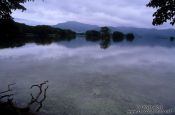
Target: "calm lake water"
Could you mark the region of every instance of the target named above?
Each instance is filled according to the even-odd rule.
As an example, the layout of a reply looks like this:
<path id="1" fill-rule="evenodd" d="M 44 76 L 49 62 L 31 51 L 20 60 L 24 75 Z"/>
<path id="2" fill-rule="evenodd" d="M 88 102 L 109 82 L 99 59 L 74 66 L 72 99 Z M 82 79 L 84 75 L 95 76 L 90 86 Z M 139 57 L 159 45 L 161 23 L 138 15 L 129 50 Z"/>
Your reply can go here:
<path id="1" fill-rule="evenodd" d="M 24 106 L 30 99 L 30 94 L 32 91 L 29 87 L 34 84 L 40 83 L 46 80 L 49 80 L 49 88 L 47 94 L 47 98 L 41 111 L 41 114 L 52 115 L 126 115 L 129 109 L 134 109 L 138 105 L 161 105 L 166 109 L 175 108 L 175 41 L 169 41 L 169 39 L 155 38 L 137 38 L 132 42 L 125 41 L 117 43 L 108 42 L 104 50 L 104 44 L 97 42 L 88 42 L 82 37 L 77 37 L 76 39 L 69 42 L 64 41 L 56 43 L 52 43 L 47 45 L 37 45 L 33 43 L 29 43 L 21 47 L 15 48 L 8 48 L 0 49 L 0 84 L 1 90 L 5 90 L 7 88 L 7 84 L 16 83 L 13 87 L 16 101 L 20 106 Z"/>

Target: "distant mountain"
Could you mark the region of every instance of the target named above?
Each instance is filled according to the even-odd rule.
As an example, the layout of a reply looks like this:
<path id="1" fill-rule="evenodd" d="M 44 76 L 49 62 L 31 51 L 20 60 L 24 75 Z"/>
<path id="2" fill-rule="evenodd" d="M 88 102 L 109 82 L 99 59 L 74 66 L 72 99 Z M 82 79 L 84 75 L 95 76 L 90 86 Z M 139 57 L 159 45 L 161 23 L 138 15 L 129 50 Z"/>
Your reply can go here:
<path id="1" fill-rule="evenodd" d="M 173 36 L 175 36 L 175 30 L 173 29 L 160 29 L 146 28 L 141 28 L 127 27 L 112 27 L 111 30 L 114 31 L 120 31 L 124 33 L 130 33 L 130 32 L 135 34 L 136 35 L 140 37 L 156 37 L 163 38 Z"/>
<path id="2" fill-rule="evenodd" d="M 162 29 L 158 30 L 158 29 L 147 28 L 143 28 L 127 27 L 109 27 L 113 33 L 113 31 L 119 31 L 125 33 L 130 33 L 130 32 L 135 34 L 136 36 L 141 37 L 150 37 L 148 38 L 156 37 L 163 38 L 167 37 L 166 38 L 171 36 L 175 36 L 175 29 Z M 52 26 L 56 28 L 66 29 L 70 29 L 76 32 L 86 32 L 88 30 L 100 30 L 100 27 L 96 25 L 85 24 L 78 22 L 73 21 L 69 21 L 64 23 L 59 23 L 59 24 Z"/>
<path id="3" fill-rule="evenodd" d="M 69 21 L 64 23 L 59 23 L 59 24 L 52 26 L 56 28 L 66 29 L 70 29 L 76 32 L 84 32 L 88 30 L 91 30 L 99 27 L 96 25 L 85 24 L 83 23 L 73 21 Z"/>

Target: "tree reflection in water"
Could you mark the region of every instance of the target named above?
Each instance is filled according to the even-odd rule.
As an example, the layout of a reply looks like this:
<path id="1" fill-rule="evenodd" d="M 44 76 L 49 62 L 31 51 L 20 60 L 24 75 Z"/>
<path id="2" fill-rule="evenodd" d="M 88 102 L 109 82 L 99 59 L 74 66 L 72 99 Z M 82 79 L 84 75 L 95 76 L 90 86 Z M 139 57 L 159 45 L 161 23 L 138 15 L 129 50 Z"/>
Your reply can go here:
<path id="1" fill-rule="evenodd" d="M 34 26 L 30 26 L 23 24 L 14 22 L 13 20 L 0 20 L 0 48 L 9 48 L 20 47 L 26 44 L 27 43 L 35 43 L 39 45 L 48 45 L 55 42 L 58 43 L 64 41 L 71 41 L 76 39 L 76 33 L 71 30 L 66 30 L 55 28 L 48 26 L 44 25 Z M 92 30 L 87 31 L 83 37 L 86 41 L 96 42 L 99 43 L 99 44 L 102 49 L 107 49 L 111 45 L 111 41 L 116 42 L 120 42 L 124 41 L 125 38 L 126 40 L 127 41 L 132 42 L 134 39 L 134 35 L 131 33 L 127 33 L 129 34 L 125 35 L 121 32 L 115 32 L 111 33 L 111 30 L 107 27 L 101 27 L 101 29 L 100 31 Z"/>

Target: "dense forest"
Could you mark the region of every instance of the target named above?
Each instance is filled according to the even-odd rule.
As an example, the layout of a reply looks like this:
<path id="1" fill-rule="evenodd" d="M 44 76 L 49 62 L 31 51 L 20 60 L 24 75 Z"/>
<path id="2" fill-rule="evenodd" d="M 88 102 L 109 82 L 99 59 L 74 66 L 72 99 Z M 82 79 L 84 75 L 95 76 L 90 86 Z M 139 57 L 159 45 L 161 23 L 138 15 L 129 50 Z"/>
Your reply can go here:
<path id="1" fill-rule="evenodd" d="M 30 42 L 34 42 L 38 44 L 48 44 L 54 41 L 60 41 L 64 40 L 69 41 L 75 38 L 76 37 L 76 33 L 71 30 L 65 30 L 51 27 L 51 26 L 44 25 L 32 26 L 27 25 L 15 22 L 12 20 L 0 20 L 0 40 L 0 48 L 4 48 L 9 46 L 14 47 L 16 47 L 24 45 L 26 43 Z"/>

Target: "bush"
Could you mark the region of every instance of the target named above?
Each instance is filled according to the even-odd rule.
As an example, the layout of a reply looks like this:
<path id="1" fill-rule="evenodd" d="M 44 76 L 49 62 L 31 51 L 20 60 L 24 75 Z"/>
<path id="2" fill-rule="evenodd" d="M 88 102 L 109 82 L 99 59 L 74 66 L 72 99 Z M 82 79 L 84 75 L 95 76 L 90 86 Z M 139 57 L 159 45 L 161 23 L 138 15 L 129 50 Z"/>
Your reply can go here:
<path id="1" fill-rule="evenodd" d="M 135 37 L 133 33 L 129 33 L 125 35 L 127 36 L 126 37 L 127 41 L 133 42 L 131 41 L 133 41 Z"/>
<path id="2" fill-rule="evenodd" d="M 99 41 L 100 39 L 100 32 L 94 30 L 90 30 L 86 32 L 86 40 L 91 41 Z"/>
<path id="3" fill-rule="evenodd" d="M 112 37 L 114 42 L 119 42 L 124 40 L 124 34 L 121 32 L 116 31 L 114 32 L 113 33 Z"/>
<path id="4" fill-rule="evenodd" d="M 170 41 L 173 42 L 175 39 L 175 37 L 170 37 Z"/>

